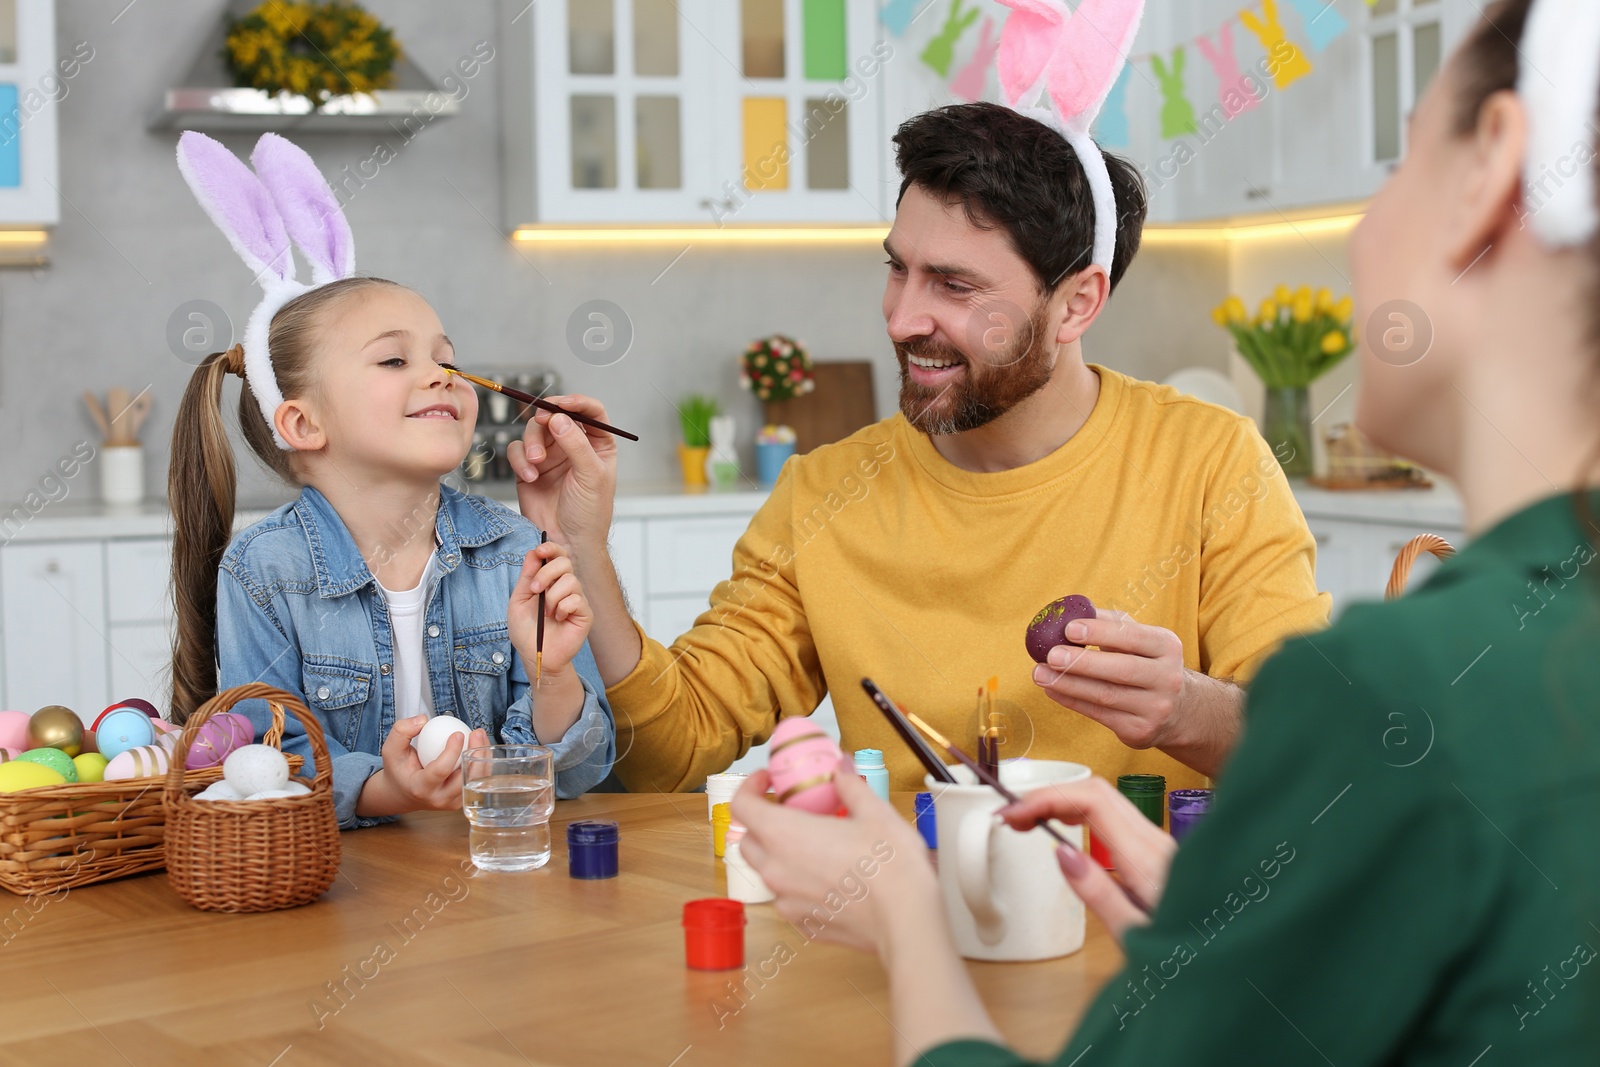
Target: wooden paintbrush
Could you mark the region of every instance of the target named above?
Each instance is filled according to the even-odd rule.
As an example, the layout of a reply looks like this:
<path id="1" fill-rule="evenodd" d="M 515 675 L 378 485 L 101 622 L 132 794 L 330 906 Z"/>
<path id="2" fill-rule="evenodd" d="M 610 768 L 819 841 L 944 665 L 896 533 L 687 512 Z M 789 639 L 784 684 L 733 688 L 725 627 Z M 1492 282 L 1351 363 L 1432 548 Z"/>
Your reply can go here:
<path id="1" fill-rule="evenodd" d="M 536 396 L 491 380 L 450 368 L 446 368 L 447 372 L 490 390 L 499 393 L 519 402 L 532 405 L 552 413 L 564 414 L 575 421 L 635 442 L 639 440 L 636 435 L 582 414 L 568 410 Z"/>
<path id="2" fill-rule="evenodd" d="M 870 679 L 862 678 L 861 685 L 874 703 L 927 770 L 936 780 L 952 784 L 958 781 L 948 767 L 906 720 L 904 715 Z"/>
<path id="3" fill-rule="evenodd" d="M 546 593 L 542 587 L 538 595 L 536 629 L 535 678 L 535 685 L 538 685 L 542 677 L 542 662 L 545 625 Z M 543 546 L 546 542 L 546 535 L 542 528 L 539 532 L 539 545 Z"/>
<path id="4" fill-rule="evenodd" d="M 916 715 L 908 713 L 909 721 L 936 743 L 947 750 L 950 754 L 972 771 L 979 781 L 993 789 L 1011 804 L 1020 803 L 1020 798 L 1012 791 L 1001 783 L 997 775 L 991 776 L 987 770 Z M 1062 846 L 1076 852 L 1083 851 L 1046 820 L 1037 825 Z M 1149 910 L 1132 892 L 1124 882 L 1116 881 L 1125 896 L 1142 913 L 1148 914 Z"/>

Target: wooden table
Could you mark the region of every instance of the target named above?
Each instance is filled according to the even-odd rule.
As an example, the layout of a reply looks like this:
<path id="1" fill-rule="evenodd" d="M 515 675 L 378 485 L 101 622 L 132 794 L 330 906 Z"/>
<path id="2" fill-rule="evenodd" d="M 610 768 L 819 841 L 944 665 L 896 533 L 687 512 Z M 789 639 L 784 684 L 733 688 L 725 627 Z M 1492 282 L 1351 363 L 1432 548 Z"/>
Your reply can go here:
<path id="1" fill-rule="evenodd" d="M 538 872 L 491 875 L 469 867 L 465 818 L 456 813 L 423 813 L 391 825 L 344 834 L 341 875 L 323 899 L 299 909 L 254 916 L 196 912 L 175 896 L 160 873 L 73 890 L 56 900 L 0 895 L 0 1064 L 73 1063 L 286 1066 L 315 1064 L 634 1065 L 673 1067 L 890 1062 L 887 986 L 876 959 L 805 938 L 765 904 L 748 907 L 745 972 L 701 973 L 686 969 L 680 909 L 686 900 L 724 894 L 722 864 L 712 856 L 705 800 L 701 795 L 594 795 L 556 805 L 553 860 Z M 1085 950 L 1064 959 L 1032 964 L 969 964 L 978 986 L 1002 1030 L 1020 1051 L 1038 1058 L 1055 1055 L 1091 997 L 1122 961 L 1114 943 L 1091 917 Z M 567 876 L 564 823 L 581 818 L 614 818 L 622 824 L 620 878 L 580 882 Z M 908 813 L 910 793 L 895 800 Z"/>

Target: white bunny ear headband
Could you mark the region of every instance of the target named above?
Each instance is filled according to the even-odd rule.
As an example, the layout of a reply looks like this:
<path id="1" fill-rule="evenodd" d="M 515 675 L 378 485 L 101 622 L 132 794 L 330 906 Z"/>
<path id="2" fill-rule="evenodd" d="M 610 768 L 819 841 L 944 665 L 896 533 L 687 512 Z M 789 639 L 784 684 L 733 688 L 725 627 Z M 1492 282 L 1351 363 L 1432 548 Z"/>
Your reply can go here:
<path id="1" fill-rule="evenodd" d="M 275 411 L 285 401 L 276 379 L 267 344 L 271 319 L 289 301 L 320 286 L 353 275 L 355 267 L 353 241 L 349 225 L 329 185 L 309 156 L 300 148 L 277 134 L 263 134 L 251 154 L 253 171 L 216 140 L 191 130 L 181 135 L 176 153 L 180 171 L 211 220 L 218 226 L 262 286 L 264 297 L 249 317 L 243 339 L 245 375 L 278 448 L 290 449 L 275 427 Z M 290 248 L 290 239 L 312 266 L 312 285 L 300 283 Z"/>
<path id="2" fill-rule="evenodd" d="M 1529 130 L 1523 177 L 1526 197 L 1541 206 L 1528 216 L 1535 235 L 1549 248 L 1558 249 L 1585 244 L 1600 230 L 1600 210 L 1596 204 L 1594 115 L 1600 104 L 1600 3 L 1595 0 L 1534 0 L 1524 29 L 1517 91 L 1527 113 Z"/>
<path id="3" fill-rule="evenodd" d="M 997 62 L 1000 85 L 1008 106 L 1059 131 L 1073 148 L 1085 171 L 1094 200 L 1095 220 L 1092 263 L 1111 271 L 1115 250 L 1118 208 L 1105 159 L 1089 132 L 1125 64 L 1143 14 L 1145 0 L 1085 0 L 1072 12 L 1062 0 L 999 0 L 1012 11 L 1003 27 Z M 1055 106 L 1055 112 L 1037 105 L 1046 91 Z"/>

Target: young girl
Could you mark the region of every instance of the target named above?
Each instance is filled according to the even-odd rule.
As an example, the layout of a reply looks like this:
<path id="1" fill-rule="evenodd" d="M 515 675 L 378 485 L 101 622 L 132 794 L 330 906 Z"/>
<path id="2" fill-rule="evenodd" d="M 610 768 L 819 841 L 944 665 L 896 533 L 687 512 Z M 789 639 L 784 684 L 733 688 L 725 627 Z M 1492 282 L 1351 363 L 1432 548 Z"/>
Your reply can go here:
<path id="1" fill-rule="evenodd" d="M 576 797 L 606 777 L 614 757 L 614 728 L 586 637 L 592 617 L 566 553 L 510 508 L 442 485 L 470 449 L 478 402 L 474 390 L 448 373 L 455 351 L 428 303 L 394 281 L 355 276 L 348 229 L 324 180 L 304 153 L 280 137 L 265 135 L 252 156 L 255 174 L 209 137 L 187 132 L 179 143 L 179 169 L 268 291 L 238 347 L 207 357 L 185 390 L 174 433 L 168 491 L 175 526 L 173 580 L 178 622 L 172 670 L 174 718 L 181 723 L 220 687 L 260 681 L 300 695 L 324 725 L 340 826 L 368 825 L 410 810 L 460 808 L 459 736 L 425 767 L 410 744 L 431 715 L 454 715 L 474 728 L 469 744 L 540 743 L 554 748 L 557 796 Z M 238 416 L 250 450 L 286 481 L 303 487 L 297 499 L 231 538 L 236 474 L 220 405 L 225 376 L 243 376 Z M 547 602 L 541 679 L 530 686 L 540 592 Z M 315 268 L 313 287 L 295 282 L 289 237 Z M 311 759 L 303 728 L 289 718 L 283 748 Z M 261 701 L 241 706 L 263 734 L 270 715 Z"/>

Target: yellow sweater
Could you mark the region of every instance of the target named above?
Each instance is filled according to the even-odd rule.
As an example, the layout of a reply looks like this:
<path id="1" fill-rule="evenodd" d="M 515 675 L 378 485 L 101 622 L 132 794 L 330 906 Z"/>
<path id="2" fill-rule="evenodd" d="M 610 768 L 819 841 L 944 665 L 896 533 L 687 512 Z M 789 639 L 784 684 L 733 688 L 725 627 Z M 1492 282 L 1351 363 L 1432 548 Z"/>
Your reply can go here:
<path id="1" fill-rule="evenodd" d="M 1285 638 L 1327 626 L 1330 600 L 1314 586 L 1314 540 L 1272 454 L 1248 418 L 1097 366 L 1100 396 L 1085 426 L 1052 455 L 1015 470 L 979 474 L 956 468 L 899 414 L 791 461 L 734 550 L 732 577 L 714 589 L 708 611 L 669 649 L 645 637 L 641 663 L 607 692 L 618 725 L 619 776 L 631 790 L 691 789 L 769 737 L 779 718 L 807 715 L 831 692 L 846 752 L 870 746 L 884 751 L 893 790 L 922 789 L 923 769 L 858 686 L 864 675 L 970 752 L 975 748 L 978 689 L 995 674 L 1006 725 L 1000 756 L 1078 760 L 1108 778 L 1134 772 L 1166 774 L 1170 789 L 1204 785 L 1203 777 L 1160 752 L 1129 750 L 1109 729 L 1056 703 L 1033 683 L 1023 634 L 1039 607 L 1074 592 L 1180 636 L 1187 667 L 1243 683 Z"/>

